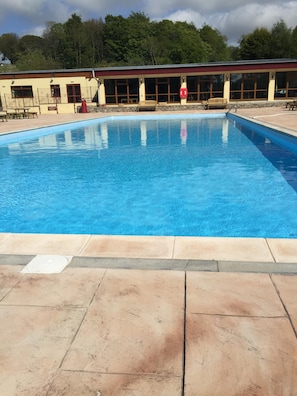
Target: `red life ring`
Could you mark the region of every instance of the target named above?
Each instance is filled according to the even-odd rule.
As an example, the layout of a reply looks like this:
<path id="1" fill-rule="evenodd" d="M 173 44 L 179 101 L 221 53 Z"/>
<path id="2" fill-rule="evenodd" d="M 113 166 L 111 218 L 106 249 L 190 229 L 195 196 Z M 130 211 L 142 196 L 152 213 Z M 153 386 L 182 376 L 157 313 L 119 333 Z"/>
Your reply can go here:
<path id="1" fill-rule="evenodd" d="M 186 88 L 180 88 L 179 94 L 181 99 L 186 99 L 188 96 L 188 89 Z"/>

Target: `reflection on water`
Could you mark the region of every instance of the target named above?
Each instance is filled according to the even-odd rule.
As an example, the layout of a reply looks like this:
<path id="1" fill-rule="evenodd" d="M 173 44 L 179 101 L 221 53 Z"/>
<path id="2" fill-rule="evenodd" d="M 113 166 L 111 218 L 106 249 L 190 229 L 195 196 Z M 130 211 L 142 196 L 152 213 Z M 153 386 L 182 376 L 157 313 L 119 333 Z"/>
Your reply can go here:
<path id="1" fill-rule="evenodd" d="M 181 122 L 181 126 L 180 131 L 181 142 L 183 145 L 186 144 L 187 140 L 187 134 L 188 136 L 187 129 L 187 122 L 186 120 L 182 120 Z"/>
<path id="2" fill-rule="evenodd" d="M 225 146 L 228 142 L 228 120 L 226 119 L 223 120 L 222 129 L 222 142 Z"/>
<path id="3" fill-rule="evenodd" d="M 141 146 L 146 146 L 147 144 L 147 134 L 146 121 L 141 121 L 140 123 L 141 139 Z"/>
<path id="4" fill-rule="evenodd" d="M 166 121 L 162 121 L 154 120 L 116 121 L 103 122 L 96 124 L 92 124 L 88 125 L 83 128 L 70 129 L 28 140 L 8 144 L 9 150 L 14 153 L 27 151 L 34 151 L 39 148 L 43 149 L 88 150 L 93 149 L 98 151 L 105 150 L 111 147 L 120 146 L 140 146 L 144 147 L 149 146 L 169 144 L 175 145 L 179 144 L 183 146 L 187 145 L 189 138 L 192 144 L 193 140 L 202 141 L 208 136 L 207 140 L 217 139 L 221 134 L 222 144 L 228 144 L 228 131 L 229 125 L 227 119 L 212 119 L 207 121 L 207 125 L 204 119 L 190 120 L 184 119 L 171 121 L 168 126 Z"/>

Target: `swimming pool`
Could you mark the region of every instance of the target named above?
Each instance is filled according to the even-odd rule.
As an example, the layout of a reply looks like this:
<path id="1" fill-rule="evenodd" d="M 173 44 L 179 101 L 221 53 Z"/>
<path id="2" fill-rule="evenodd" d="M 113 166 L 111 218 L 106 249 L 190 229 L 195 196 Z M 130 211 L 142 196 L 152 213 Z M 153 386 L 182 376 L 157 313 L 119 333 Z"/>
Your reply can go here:
<path id="1" fill-rule="evenodd" d="M 188 116 L 163 116 L 150 115 L 143 117 L 108 117 L 104 119 L 14 134 L 1 137 L 0 146 L 1 181 L 0 232 L 136 235 L 230 236 L 235 237 L 270 237 L 293 238 L 297 237 L 297 217 L 295 208 L 297 203 L 297 167 L 296 142 L 277 133 L 240 119 L 234 115 Z M 281 146 L 274 145 L 273 140 L 280 140 Z"/>

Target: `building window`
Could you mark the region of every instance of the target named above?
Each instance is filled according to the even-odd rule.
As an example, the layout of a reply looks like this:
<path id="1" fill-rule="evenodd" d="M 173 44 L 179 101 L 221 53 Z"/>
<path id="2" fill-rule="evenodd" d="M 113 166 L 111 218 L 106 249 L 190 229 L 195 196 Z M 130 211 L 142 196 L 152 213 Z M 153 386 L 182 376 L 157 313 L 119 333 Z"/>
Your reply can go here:
<path id="1" fill-rule="evenodd" d="M 224 76 L 222 74 L 218 75 L 214 75 L 194 76 L 188 76 L 187 78 L 188 98 L 188 102 L 198 102 L 207 100 L 213 97 L 223 97 Z"/>
<path id="2" fill-rule="evenodd" d="M 106 104 L 116 104 L 115 86 L 115 80 L 106 79 L 104 82 L 105 86 Z"/>
<path id="3" fill-rule="evenodd" d="M 149 78 L 145 79 L 146 100 L 155 100 L 159 103 L 176 103 L 180 102 L 179 92 L 180 86 L 180 77 L 162 77 L 160 78 Z"/>
<path id="4" fill-rule="evenodd" d="M 231 100 L 246 100 L 267 99 L 268 95 L 268 90 L 269 72 L 265 73 L 255 73 L 231 74 L 231 85 L 230 96 Z"/>
<path id="5" fill-rule="evenodd" d="M 67 84 L 67 91 L 68 103 L 77 103 L 81 102 L 81 93 L 80 84 Z"/>
<path id="6" fill-rule="evenodd" d="M 106 104 L 129 104 L 138 103 L 139 99 L 139 86 L 138 79 L 135 78 L 131 79 L 105 79 Z"/>
<path id="7" fill-rule="evenodd" d="M 276 73 L 275 90 L 275 98 L 295 98 L 297 95 L 297 72 L 293 71 L 295 72 L 278 72 Z"/>
<path id="8" fill-rule="evenodd" d="M 32 86 L 12 86 L 11 89 L 12 98 L 33 98 L 33 93 Z"/>
<path id="9" fill-rule="evenodd" d="M 51 92 L 51 97 L 56 98 L 60 98 L 61 96 L 60 89 L 60 85 L 52 85 L 50 86 Z"/>

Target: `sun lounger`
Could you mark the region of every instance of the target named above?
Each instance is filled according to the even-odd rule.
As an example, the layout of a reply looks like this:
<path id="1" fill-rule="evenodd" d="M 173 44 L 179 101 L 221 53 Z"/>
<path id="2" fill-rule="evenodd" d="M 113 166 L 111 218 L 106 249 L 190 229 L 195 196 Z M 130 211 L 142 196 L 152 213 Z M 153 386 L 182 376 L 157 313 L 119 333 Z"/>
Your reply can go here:
<path id="1" fill-rule="evenodd" d="M 25 108 L 7 109 L 6 111 L 8 119 L 9 118 L 17 119 L 30 118 L 38 117 L 38 112 L 35 106 L 30 108 L 26 107 Z"/>
<path id="2" fill-rule="evenodd" d="M 156 111 L 157 101 L 151 100 L 146 100 L 148 101 L 143 101 L 139 102 L 138 107 L 138 111 Z"/>
<path id="3" fill-rule="evenodd" d="M 36 118 L 38 117 L 38 113 L 36 109 L 34 108 L 29 108 L 25 113 L 28 118 L 32 118 L 30 117 L 35 118 L 36 116 Z"/>
<path id="4" fill-rule="evenodd" d="M 205 105 L 205 110 L 222 108 L 225 109 L 229 108 L 228 107 L 228 102 L 226 98 L 212 98 L 208 99 Z"/>
<path id="5" fill-rule="evenodd" d="M 0 118 L 2 121 L 2 122 L 6 121 L 7 123 L 7 113 L 2 111 L 0 113 Z"/>
<path id="6" fill-rule="evenodd" d="M 297 108 L 297 101 L 291 101 L 293 102 L 288 102 L 286 105 L 286 107 L 290 108 L 289 109 L 289 110 L 293 110 L 292 111 Z"/>
<path id="7" fill-rule="evenodd" d="M 14 119 L 19 118 L 23 118 L 23 113 L 18 110 L 17 112 L 15 109 L 7 109 L 7 117 L 12 119 L 12 118 Z"/>

